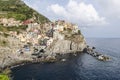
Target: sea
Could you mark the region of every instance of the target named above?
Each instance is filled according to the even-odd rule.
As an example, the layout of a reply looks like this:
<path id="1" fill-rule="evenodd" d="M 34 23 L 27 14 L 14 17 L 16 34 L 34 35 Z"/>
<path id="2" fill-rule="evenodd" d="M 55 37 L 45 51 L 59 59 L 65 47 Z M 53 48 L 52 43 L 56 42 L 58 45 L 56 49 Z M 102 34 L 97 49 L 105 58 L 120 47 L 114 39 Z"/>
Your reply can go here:
<path id="1" fill-rule="evenodd" d="M 12 76 L 13 80 L 120 80 L 120 38 L 87 38 L 86 40 L 87 44 L 91 46 L 95 46 L 97 51 L 105 55 L 109 56 L 111 58 L 110 61 L 100 61 L 88 54 L 84 53 L 80 54 L 76 56 L 73 55 L 66 59 L 66 61 L 60 61 L 53 63 L 44 63 L 28 64 L 23 66 L 17 67 L 12 69 Z"/>

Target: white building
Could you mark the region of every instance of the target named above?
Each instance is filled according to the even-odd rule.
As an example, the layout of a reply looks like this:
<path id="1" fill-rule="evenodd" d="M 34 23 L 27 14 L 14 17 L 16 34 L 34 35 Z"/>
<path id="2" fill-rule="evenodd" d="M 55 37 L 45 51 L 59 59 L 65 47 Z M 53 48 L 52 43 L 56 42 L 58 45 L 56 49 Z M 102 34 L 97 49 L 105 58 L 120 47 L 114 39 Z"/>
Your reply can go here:
<path id="1" fill-rule="evenodd" d="M 53 38 L 50 38 L 47 42 L 47 46 L 51 46 L 49 45 L 53 42 Z"/>
<path id="2" fill-rule="evenodd" d="M 63 40 L 65 36 L 63 36 L 65 35 L 58 32 L 60 31 L 55 31 L 53 34 L 53 38 L 56 39 Z"/>
<path id="3" fill-rule="evenodd" d="M 74 33 L 78 33 L 78 29 L 79 30 L 77 25 L 74 25 L 73 28 L 72 32 Z"/>
<path id="4" fill-rule="evenodd" d="M 63 31 L 64 30 L 64 26 L 58 25 L 54 27 L 54 30 L 57 31 Z"/>

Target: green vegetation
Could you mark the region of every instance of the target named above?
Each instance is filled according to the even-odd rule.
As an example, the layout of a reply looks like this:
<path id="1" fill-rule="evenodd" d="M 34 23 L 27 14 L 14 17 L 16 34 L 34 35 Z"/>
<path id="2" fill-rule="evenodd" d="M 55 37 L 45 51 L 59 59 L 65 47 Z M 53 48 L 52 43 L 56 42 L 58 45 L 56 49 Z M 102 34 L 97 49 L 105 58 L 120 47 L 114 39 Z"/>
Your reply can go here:
<path id="1" fill-rule="evenodd" d="M 30 18 L 34 18 L 32 17 L 36 18 L 36 20 L 35 18 L 36 22 L 45 23 L 43 22 L 48 22 L 49 20 L 45 17 L 34 10 L 26 5 L 23 1 L 19 0 L 0 0 L 0 17 L 13 18 L 15 18 L 17 20 L 22 20 L 20 21 L 26 20 Z"/>
<path id="2" fill-rule="evenodd" d="M 11 70 L 10 69 L 6 69 L 1 73 L 0 74 L 0 80 L 10 80 L 10 76 Z"/>
<path id="3" fill-rule="evenodd" d="M 8 41 L 4 40 L 5 39 L 0 39 L 0 46 L 7 46 L 8 45 Z"/>
<path id="4" fill-rule="evenodd" d="M 79 36 L 81 33 L 81 31 L 79 29 L 78 32 Z"/>
<path id="5" fill-rule="evenodd" d="M 26 19 L 26 16 L 23 14 L 15 13 L 12 12 L 8 13 L 6 17 L 8 18 L 12 18 L 11 17 L 16 19 L 17 20 L 21 20 L 22 21 Z"/>
<path id="6" fill-rule="evenodd" d="M 3 36 L 6 38 L 10 35 L 6 33 L 3 33 Z"/>
<path id="7" fill-rule="evenodd" d="M 26 30 L 27 26 L 23 26 L 15 27 L 17 26 L 9 27 L 5 27 L 1 25 L 0 26 L 0 31 L 4 32 L 13 31 L 17 31 L 18 34 L 20 31 Z"/>
<path id="8" fill-rule="evenodd" d="M 0 74 L 0 80 L 10 80 L 8 76 L 4 74 Z"/>
<path id="9" fill-rule="evenodd" d="M 63 33 L 61 34 L 65 34 L 65 40 L 69 40 L 77 43 L 84 41 L 84 37 L 82 35 L 80 30 L 78 30 L 78 33 L 72 33 L 72 29 L 63 29 L 68 32 Z"/>

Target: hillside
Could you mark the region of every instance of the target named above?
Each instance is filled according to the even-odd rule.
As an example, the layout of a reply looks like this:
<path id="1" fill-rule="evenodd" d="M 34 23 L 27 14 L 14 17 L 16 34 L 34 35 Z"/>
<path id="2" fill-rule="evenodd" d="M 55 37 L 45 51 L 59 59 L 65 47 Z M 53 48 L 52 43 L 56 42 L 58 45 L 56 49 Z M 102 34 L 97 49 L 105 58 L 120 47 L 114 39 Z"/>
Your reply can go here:
<path id="1" fill-rule="evenodd" d="M 32 18 L 34 18 L 36 22 L 41 23 L 48 22 L 49 20 L 44 16 L 40 14 L 31 8 L 26 5 L 23 1 L 19 0 L 0 0 L 0 17 L 3 18 L 3 17 L 6 18 L 15 18 L 17 20 L 22 20 L 20 21 L 26 20 Z"/>

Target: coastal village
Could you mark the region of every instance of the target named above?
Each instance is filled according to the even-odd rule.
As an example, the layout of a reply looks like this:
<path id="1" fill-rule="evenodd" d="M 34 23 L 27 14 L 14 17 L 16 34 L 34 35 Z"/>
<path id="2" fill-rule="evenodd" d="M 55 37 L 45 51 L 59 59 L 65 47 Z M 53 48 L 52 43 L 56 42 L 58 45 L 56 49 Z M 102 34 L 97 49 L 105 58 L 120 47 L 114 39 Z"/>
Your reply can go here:
<path id="1" fill-rule="evenodd" d="M 77 25 L 67 22 L 63 20 L 60 20 L 52 22 L 47 22 L 43 24 L 38 23 L 33 20 L 32 18 L 24 21 L 18 21 L 13 18 L 8 19 L 6 18 L 0 18 L 0 25 L 2 25 L 2 27 L 14 27 L 12 26 L 18 27 L 23 26 L 28 27 L 24 30 L 19 32 L 15 31 L 4 32 L 0 31 L 0 34 L 5 34 L 10 35 L 6 38 L 5 38 L 1 36 L 0 39 L 1 40 L 5 40 L 9 42 L 8 46 L 4 47 L 1 47 L 0 45 L 1 56 L 5 56 L 0 58 L 0 67 L 3 68 L 10 65 L 18 62 L 18 63 L 23 61 L 38 62 L 45 61 L 52 62 L 56 60 L 56 57 L 58 54 L 63 55 L 66 53 L 72 53 L 81 52 L 85 49 L 86 49 L 85 52 L 94 56 L 96 56 L 96 58 L 101 58 L 98 60 L 105 60 L 109 58 L 95 52 L 91 50 L 91 48 L 87 48 L 87 45 L 84 38 L 79 29 Z M 65 59 L 62 59 L 62 61 L 65 61 Z M 3 42 L 4 44 L 8 42 Z"/>
<path id="2" fill-rule="evenodd" d="M 53 22 L 51 22 L 43 24 L 39 24 L 33 21 L 35 20 L 32 19 L 26 20 L 22 22 L 18 21 L 17 21 L 13 18 L 8 19 L 4 18 L 1 18 L 0 20 L 0 24 L 4 26 L 5 27 L 11 27 L 15 26 L 18 27 L 22 25 L 26 25 L 27 27 L 27 29 L 19 34 L 18 35 L 16 31 L 10 31 L 9 33 L 10 35 L 15 37 L 21 41 L 21 42 L 26 43 L 32 43 L 33 47 L 35 45 L 39 45 L 41 44 L 44 42 L 44 46 L 45 45 L 48 46 L 52 43 L 53 40 L 58 39 L 64 39 L 65 36 L 61 34 L 67 30 L 72 31 L 73 34 L 77 33 L 75 34 L 77 34 L 79 30 L 77 25 L 72 24 L 64 21 L 65 20 L 60 20 Z M 42 40 L 44 41 L 42 42 L 40 43 L 40 40 Z M 47 40 L 45 43 L 44 40 L 46 40 Z"/>
<path id="3" fill-rule="evenodd" d="M 49 22 L 42 24 L 40 24 L 36 22 L 32 18 L 24 21 L 23 22 L 15 20 L 14 18 L 6 19 L 8 18 L 1 18 L 0 20 L 0 24 L 4 26 L 2 27 L 11 27 L 15 26 L 18 27 L 22 25 L 27 26 L 26 30 L 23 31 L 19 33 L 16 32 L 18 31 L 9 31 L 8 34 L 15 39 L 16 39 L 22 43 L 23 44 L 19 49 L 14 52 L 15 53 L 22 56 L 23 58 L 23 55 L 29 55 L 29 57 L 33 57 L 32 53 L 33 54 L 38 51 L 37 55 L 38 54 L 39 54 L 39 51 L 43 50 L 42 52 L 46 50 L 46 48 L 50 47 L 50 45 L 54 43 L 55 40 L 61 40 L 68 39 L 72 36 L 75 35 L 79 35 L 81 34 L 80 30 L 79 30 L 77 25 L 73 24 L 70 23 L 63 20 L 59 20 L 54 22 Z M 36 56 L 37 58 L 38 56 L 38 55 Z"/>

